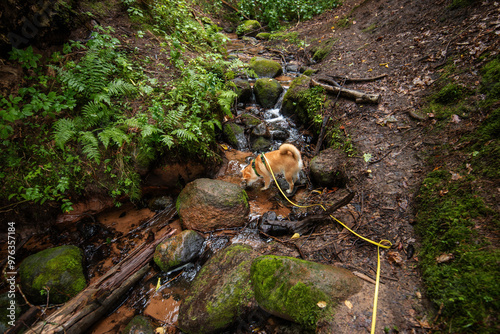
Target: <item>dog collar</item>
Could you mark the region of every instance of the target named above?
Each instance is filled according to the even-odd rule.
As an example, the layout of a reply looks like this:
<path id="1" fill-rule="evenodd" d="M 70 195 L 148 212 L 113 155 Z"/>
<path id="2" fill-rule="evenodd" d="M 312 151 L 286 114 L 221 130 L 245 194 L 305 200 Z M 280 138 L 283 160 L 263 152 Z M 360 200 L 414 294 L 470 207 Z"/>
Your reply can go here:
<path id="1" fill-rule="evenodd" d="M 255 159 L 253 159 L 251 164 L 253 169 L 255 173 L 258 177 L 262 177 L 261 176 L 257 171 L 255 165 Z"/>
<path id="2" fill-rule="evenodd" d="M 257 159 L 253 159 L 251 164 L 253 169 L 255 173 L 258 177 L 262 177 L 261 176 L 257 171 L 255 165 L 255 160 Z M 264 155 L 262 152 L 260 156 L 261 158 L 261 160 L 267 170 L 267 166 Z"/>

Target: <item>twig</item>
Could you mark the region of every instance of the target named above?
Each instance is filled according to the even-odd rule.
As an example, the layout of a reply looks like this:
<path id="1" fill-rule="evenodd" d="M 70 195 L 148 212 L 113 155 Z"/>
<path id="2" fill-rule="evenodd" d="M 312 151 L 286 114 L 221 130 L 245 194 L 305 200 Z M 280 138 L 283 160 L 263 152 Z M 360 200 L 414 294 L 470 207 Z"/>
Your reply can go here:
<path id="1" fill-rule="evenodd" d="M 354 82 L 362 82 L 373 81 L 381 79 L 387 76 L 387 74 L 383 74 L 378 76 L 373 77 L 361 78 L 352 78 L 339 76 L 333 75 L 326 75 L 332 78 L 342 79 L 345 83 Z"/>
<path id="2" fill-rule="evenodd" d="M 228 7 L 232 9 L 236 12 L 242 15 L 245 19 L 249 20 L 249 18 L 239 10 L 230 4 L 223 0 L 221 0 L 222 3 Z"/>

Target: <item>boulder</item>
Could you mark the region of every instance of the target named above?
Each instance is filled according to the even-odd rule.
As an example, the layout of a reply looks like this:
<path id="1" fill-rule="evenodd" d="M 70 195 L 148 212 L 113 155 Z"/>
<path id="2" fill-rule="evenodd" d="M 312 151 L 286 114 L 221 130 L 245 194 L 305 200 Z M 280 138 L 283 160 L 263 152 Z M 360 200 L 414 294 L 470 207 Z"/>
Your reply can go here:
<path id="1" fill-rule="evenodd" d="M 155 332 L 154 328 L 147 318 L 143 316 L 137 315 L 131 320 L 121 333 L 124 334 L 154 334 Z"/>
<path id="2" fill-rule="evenodd" d="M 250 128 L 257 126 L 263 122 L 258 118 L 250 114 L 242 114 L 240 117 L 241 120 L 245 126 L 245 127 Z"/>
<path id="3" fill-rule="evenodd" d="M 307 112 L 308 106 L 308 102 L 304 95 L 304 94 L 310 87 L 311 78 L 307 76 L 303 75 L 294 79 L 291 84 L 289 88 L 283 98 L 282 106 L 281 111 L 284 115 L 289 116 L 295 116 L 296 120 L 303 124 L 307 124 L 310 120 Z"/>
<path id="4" fill-rule="evenodd" d="M 247 80 L 241 78 L 237 78 L 232 80 L 236 87 L 235 90 L 237 97 L 238 102 L 246 103 L 247 102 L 251 100 L 252 96 L 252 88 L 250 84 Z"/>
<path id="5" fill-rule="evenodd" d="M 264 137 L 256 137 L 252 142 L 252 151 L 255 152 L 266 152 L 270 149 L 271 145 L 271 140 Z"/>
<path id="6" fill-rule="evenodd" d="M 280 96 L 283 91 L 283 87 L 281 85 L 278 81 L 274 79 L 270 79 L 266 78 L 267 79 L 257 79 L 254 86 L 254 89 L 257 102 L 264 108 L 273 108 L 276 104 Z"/>
<path id="7" fill-rule="evenodd" d="M 41 293 L 46 287 L 50 290 L 49 295 L 49 301 L 56 304 L 63 303 L 67 301 L 76 295 L 86 287 L 86 281 L 83 273 L 82 258 L 82 252 L 78 247 L 70 245 L 66 245 L 44 250 L 27 257 L 21 262 L 19 270 L 22 290 L 32 303 L 37 304 L 45 304 L 47 301 L 47 295 Z"/>
<path id="8" fill-rule="evenodd" d="M 225 123 L 223 127 L 223 131 L 224 137 L 227 143 L 232 146 L 240 150 L 246 149 L 248 146 L 247 140 L 244 132 L 244 128 L 237 124 L 233 123 Z"/>
<path id="9" fill-rule="evenodd" d="M 204 238 L 196 232 L 192 230 L 184 230 L 183 232 L 161 243 L 156 247 L 154 255 L 154 261 L 162 271 L 167 272 L 173 268 L 191 261 L 198 255 L 203 245 Z"/>
<path id="10" fill-rule="evenodd" d="M 256 35 L 256 39 L 261 40 L 269 40 L 269 39 L 271 35 L 270 33 L 262 32 L 263 33 L 259 33 Z"/>
<path id="11" fill-rule="evenodd" d="M 250 269 L 252 262 L 259 254 L 253 250 L 250 246 L 241 244 L 234 244 L 215 254 L 202 268 L 193 282 L 185 299 L 179 308 L 178 326 L 183 332 L 200 334 L 211 333 L 220 333 L 242 317 L 250 313 L 256 306 L 255 300 L 250 281 Z"/>
<path id="12" fill-rule="evenodd" d="M 245 191 L 235 184 L 219 180 L 201 178 L 190 183 L 182 190 L 177 199 L 176 206 L 182 224 L 185 229 L 191 229 L 199 231 L 211 231 L 215 229 L 222 228 L 240 227 L 246 223 L 249 210 L 248 197 Z"/>
<path id="13" fill-rule="evenodd" d="M 236 32 L 238 36 L 249 35 L 255 35 L 260 27 L 261 29 L 261 25 L 258 21 L 254 20 L 245 20 L 242 24 L 237 27 Z"/>
<path id="14" fill-rule="evenodd" d="M 329 148 L 322 151 L 310 161 L 310 174 L 313 181 L 318 187 L 334 188 L 333 187 L 341 188 L 345 187 L 348 179 L 346 171 L 346 167 L 348 159 L 347 155 L 344 151 L 337 149 Z"/>
<path id="15" fill-rule="evenodd" d="M 272 60 L 259 57 L 253 57 L 249 63 L 249 67 L 256 73 L 258 77 L 263 78 L 273 78 L 278 76 L 282 74 L 282 68 L 281 64 L 277 62 Z"/>
<path id="16" fill-rule="evenodd" d="M 254 260 L 251 267 L 251 280 L 256 300 L 260 307 L 271 314 L 300 324 L 310 330 L 315 329 L 318 323 L 331 319 L 335 306 L 341 301 L 346 299 L 360 290 L 362 286 L 360 280 L 349 271 L 344 269 L 289 257 L 265 255 Z"/>

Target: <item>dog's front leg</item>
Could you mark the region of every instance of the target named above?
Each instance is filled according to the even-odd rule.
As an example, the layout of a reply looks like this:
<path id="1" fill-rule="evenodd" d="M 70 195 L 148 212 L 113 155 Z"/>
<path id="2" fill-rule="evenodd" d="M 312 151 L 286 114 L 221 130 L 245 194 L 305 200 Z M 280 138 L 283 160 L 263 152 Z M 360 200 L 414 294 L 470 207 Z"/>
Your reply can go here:
<path id="1" fill-rule="evenodd" d="M 264 187 L 260 189 L 263 190 L 267 190 L 269 188 L 271 181 L 271 179 L 269 175 L 263 175 L 264 183 Z"/>

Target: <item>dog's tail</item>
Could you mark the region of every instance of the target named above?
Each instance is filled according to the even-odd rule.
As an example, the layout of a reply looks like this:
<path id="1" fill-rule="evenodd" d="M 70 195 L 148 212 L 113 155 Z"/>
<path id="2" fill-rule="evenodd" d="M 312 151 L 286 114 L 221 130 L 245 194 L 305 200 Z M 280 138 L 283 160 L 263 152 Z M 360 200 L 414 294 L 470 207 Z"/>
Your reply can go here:
<path id="1" fill-rule="evenodd" d="M 288 154 L 288 152 L 293 153 L 291 154 L 295 157 L 293 158 L 298 161 L 300 169 L 303 165 L 300 152 L 294 145 L 285 143 L 280 146 L 279 150 L 282 155 Z"/>

